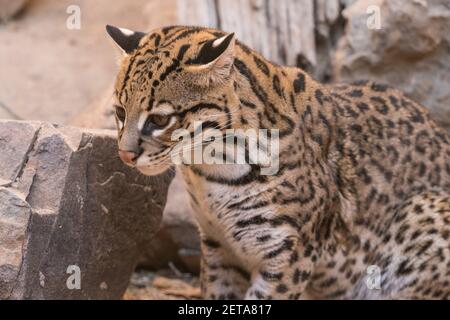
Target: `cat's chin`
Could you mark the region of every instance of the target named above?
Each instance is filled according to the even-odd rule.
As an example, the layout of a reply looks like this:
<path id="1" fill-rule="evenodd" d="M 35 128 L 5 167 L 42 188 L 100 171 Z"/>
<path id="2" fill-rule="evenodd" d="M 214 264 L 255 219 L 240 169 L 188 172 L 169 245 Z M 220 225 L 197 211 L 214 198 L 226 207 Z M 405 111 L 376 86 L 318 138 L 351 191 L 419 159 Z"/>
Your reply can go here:
<path id="1" fill-rule="evenodd" d="M 170 166 L 140 166 L 135 168 L 141 173 L 147 176 L 154 176 L 162 174 L 170 168 Z"/>

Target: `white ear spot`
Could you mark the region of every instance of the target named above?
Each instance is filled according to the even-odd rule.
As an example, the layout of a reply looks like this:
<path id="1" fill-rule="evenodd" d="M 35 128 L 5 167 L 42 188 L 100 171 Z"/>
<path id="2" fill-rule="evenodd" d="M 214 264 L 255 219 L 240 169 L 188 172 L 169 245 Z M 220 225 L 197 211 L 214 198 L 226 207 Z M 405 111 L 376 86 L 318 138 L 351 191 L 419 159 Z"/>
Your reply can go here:
<path id="1" fill-rule="evenodd" d="M 118 120 L 117 121 L 119 129 L 119 131 L 123 129 L 124 127 L 124 123 L 122 121 Z"/>
<path id="2" fill-rule="evenodd" d="M 227 34 L 226 36 L 224 36 L 220 38 L 219 38 L 214 41 L 212 46 L 214 47 L 218 47 L 228 36 Z"/>
<path id="3" fill-rule="evenodd" d="M 134 31 L 124 28 L 117 28 L 126 36 L 130 36 L 134 34 Z"/>

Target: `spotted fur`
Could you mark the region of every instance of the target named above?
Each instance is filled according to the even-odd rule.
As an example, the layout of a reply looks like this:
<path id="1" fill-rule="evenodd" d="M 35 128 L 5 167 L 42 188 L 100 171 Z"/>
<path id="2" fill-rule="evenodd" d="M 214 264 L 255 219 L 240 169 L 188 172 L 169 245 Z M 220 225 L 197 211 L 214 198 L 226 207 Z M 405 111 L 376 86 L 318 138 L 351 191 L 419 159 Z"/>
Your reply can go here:
<path id="1" fill-rule="evenodd" d="M 174 129 L 183 127 L 193 131 L 193 122 L 202 120 L 210 128 L 276 128 L 280 130 L 280 169 L 275 176 L 263 176 L 258 165 L 186 165 L 180 167 L 195 211 L 202 241 L 202 288 L 205 298 L 220 299 L 392 298 L 397 299 L 421 298 L 450 299 L 450 148 L 448 136 L 430 120 L 425 109 L 395 89 L 370 82 L 358 82 L 350 85 L 328 86 L 320 84 L 300 69 L 278 66 L 222 31 L 197 27 L 174 26 L 156 30 L 142 36 L 132 52 L 125 55 L 117 78 L 115 94 L 118 112 L 119 148 L 137 155 L 131 164 L 146 174 L 157 174 L 171 167 L 169 155 L 175 143 L 169 138 Z M 368 289 L 366 269 L 373 264 L 381 269 L 381 290 Z"/>

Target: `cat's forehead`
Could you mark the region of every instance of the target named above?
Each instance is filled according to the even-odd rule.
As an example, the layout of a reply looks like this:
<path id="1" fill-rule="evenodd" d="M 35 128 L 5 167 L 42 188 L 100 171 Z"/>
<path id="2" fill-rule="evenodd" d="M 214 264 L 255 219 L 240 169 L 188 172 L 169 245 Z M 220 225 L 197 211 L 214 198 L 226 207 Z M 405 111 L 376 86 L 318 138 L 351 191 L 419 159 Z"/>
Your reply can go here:
<path id="1" fill-rule="evenodd" d="M 174 26 L 172 27 L 161 28 L 159 29 L 155 29 L 148 33 L 141 44 L 141 45 L 152 44 L 158 47 L 167 47 L 174 43 L 182 44 L 185 43 L 194 44 L 205 40 L 219 37 L 224 35 L 226 33 L 220 30 L 202 27 L 194 26 Z"/>
<path id="2" fill-rule="evenodd" d="M 155 55 L 162 55 L 167 56 L 169 53 L 173 59 L 178 57 L 180 47 L 184 47 L 188 46 L 194 48 L 209 40 L 225 35 L 223 31 L 201 27 L 173 26 L 175 27 L 171 27 L 156 29 L 151 31 L 142 39 L 140 47 L 133 54 L 135 57 L 151 53 Z"/>
<path id="3" fill-rule="evenodd" d="M 213 36 L 208 29 L 196 27 L 185 27 L 175 26 L 151 30 L 140 42 L 139 47 L 130 54 L 126 54 L 121 61 L 120 70 L 121 80 L 127 80 L 136 69 L 155 67 L 160 68 L 164 63 L 174 59 L 179 58 L 180 48 L 186 46 L 193 47 L 197 44 Z"/>
<path id="4" fill-rule="evenodd" d="M 115 88 L 115 95 L 119 103 L 123 105 L 133 105 L 137 104 L 141 105 L 146 97 L 150 100 L 146 103 L 151 107 L 163 87 L 168 86 L 172 89 L 178 89 L 183 89 L 178 75 L 183 72 L 183 67 L 190 62 L 198 54 L 199 50 L 204 44 L 210 40 L 215 40 L 219 37 L 223 37 L 226 33 L 219 30 L 200 27 L 193 27 L 175 26 L 152 30 L 140 40 L 139 47 L 130 54 L 125 55 L 122 61 L 119 73 L 117 77 Z M 177 92 L 181 93 L 180 90 L 176 92 L 172 92 L 171 97 L 175 98 Z"/>
<path id="5" fill-rule="evenodd" d="M 172 58 L 169 50 L 165 50 L 160 52 L 144 55 L 135 55 L 125 59 L 122 64 L 121 70 L 117 79 L 115 87 L 115 95 L 120 104 L 132 107 L 139 105 L 140 107 L 144 102 L 150 106 L 153 104 L 153 100 L 145 102 L 146 99 L 154 100 L 160 91 L 161 87 L 166 86 L 173 82 L 175 76 L 180 72 L 181 68 L 180 64 L 177 60 Z"/>

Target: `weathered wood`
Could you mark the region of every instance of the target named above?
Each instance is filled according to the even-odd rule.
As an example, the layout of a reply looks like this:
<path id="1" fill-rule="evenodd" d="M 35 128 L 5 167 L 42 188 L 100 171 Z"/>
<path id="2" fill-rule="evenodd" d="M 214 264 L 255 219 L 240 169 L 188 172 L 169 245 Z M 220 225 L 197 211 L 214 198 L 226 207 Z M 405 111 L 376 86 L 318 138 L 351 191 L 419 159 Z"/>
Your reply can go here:
<path id="1" fill-rule="evenodd" d="M 198 25 L 210 27 L 216 27 L 218 26 L 216 10 L 215 1 L 205 0 L 194 0 L 188 1 L 176 0 L 177 16 L 179 24 L 184 25 Z"/>
<path id="2" fill-rule="evenodd" d="M 202 25 L 219 28 L 229 32 L 235 32 L 238 38 L 270 59 L 277 63 L 294 66 L 305 58 L 313 65 L 317 63 L 314 30 L 314 0 L 208 0 L 197 0 L 191 1 L 177 0 L 178 19 L 181 24 Z"/>

